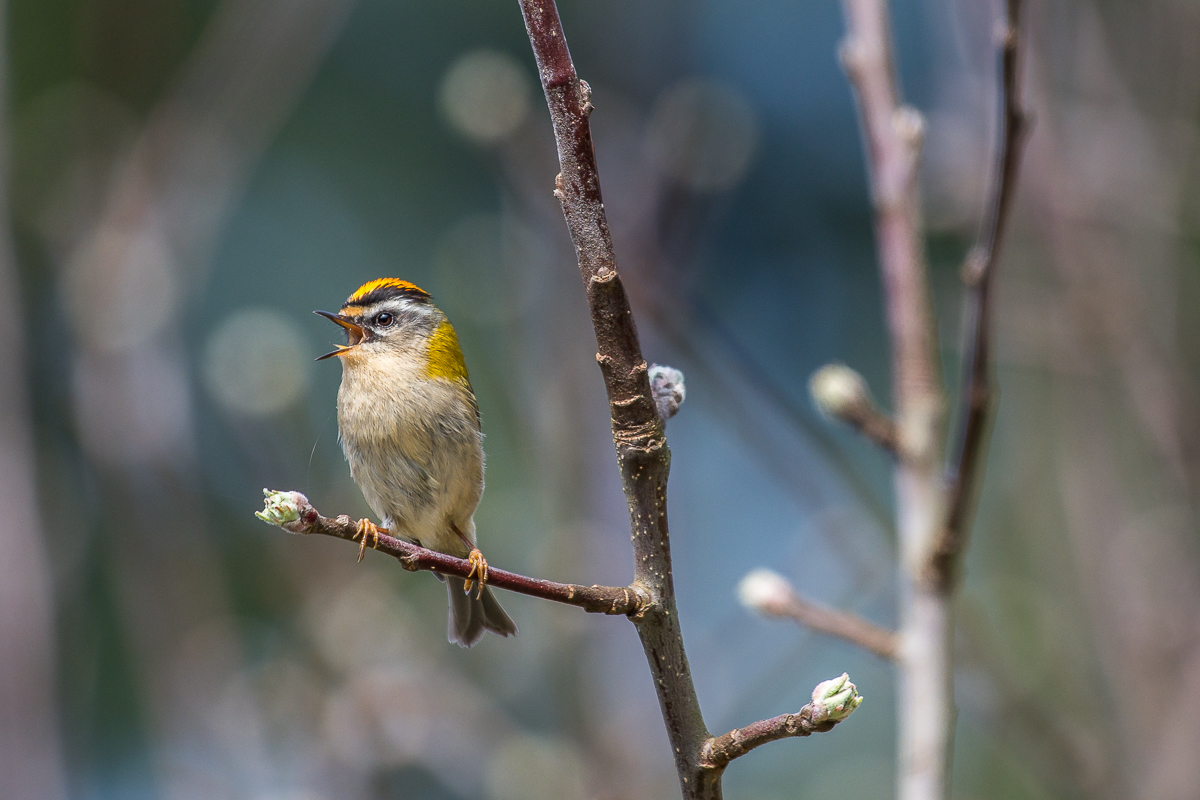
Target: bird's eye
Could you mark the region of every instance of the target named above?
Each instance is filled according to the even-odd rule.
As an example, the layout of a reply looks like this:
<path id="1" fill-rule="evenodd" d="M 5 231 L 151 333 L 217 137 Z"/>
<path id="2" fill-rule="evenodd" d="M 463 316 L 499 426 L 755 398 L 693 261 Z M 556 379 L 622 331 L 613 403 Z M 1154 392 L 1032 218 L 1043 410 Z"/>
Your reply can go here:
<path id="1" fill-rule="evenodd" d="M 394 315 L 389 312 L 382 312 L 377 315 L 374 321 L 377 326 L 382 327 L 388 327 L 392 325 L 394 321 Z"/>

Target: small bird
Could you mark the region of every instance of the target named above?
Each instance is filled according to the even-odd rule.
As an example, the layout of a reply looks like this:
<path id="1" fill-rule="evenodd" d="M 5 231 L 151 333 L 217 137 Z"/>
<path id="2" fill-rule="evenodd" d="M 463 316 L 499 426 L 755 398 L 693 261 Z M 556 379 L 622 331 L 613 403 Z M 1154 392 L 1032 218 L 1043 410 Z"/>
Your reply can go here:
<path id="1" fill-rule="evenodd" d="M 410 282 L 384 277 L 364 284 L 348 298 L 337 313 L 315 311 L 345 329 L 349 341 L 316 360 L 337 356 L 343 369 L 337 402 L 339 437 L 353 477 L 368 503 L 390 533 L 420 546 L 472 561 L 472 570 L 462 586 L 453 578 L 448 581 L 450 613 L 447 637 L 465 648 L 475 645 L 487 630 L 502 636 L 516 635 L 518 629 L 486 585 L 488 565 L 475 543 L 474 513 L 484 489 L 484 461 L 480 415 L 455 330 L 427 293 Z M 377 546 L 381 529 L 365 518 L 358 523 L 361 560 L 369 535 Z M 478 591 L 472 595 L 472 579 L 478 583 Z"/>

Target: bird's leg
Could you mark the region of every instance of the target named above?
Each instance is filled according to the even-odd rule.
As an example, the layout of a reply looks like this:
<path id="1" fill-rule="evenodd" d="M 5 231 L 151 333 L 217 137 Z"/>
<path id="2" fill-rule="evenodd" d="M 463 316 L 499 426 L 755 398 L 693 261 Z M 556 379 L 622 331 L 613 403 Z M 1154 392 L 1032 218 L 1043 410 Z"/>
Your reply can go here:
<path id="1" fill-rule="evenodd" d="M 373 539 L 372 547 L 377 548 L 380 534 L 386 532 L 364 517 L 358 521 L 354 538 L 356 539 L 361 537 L 360 549 L 357 561 L 361 562 L 364 556 L 368 535 Z"/>
<path id="2" fill-rule="evenodd" d="M 472 549 L 468 556 L 468 560 L 472 566 L 464 585 L 464 591 L 468 593 L 472 590 L 472 576 L 476 576 L 478 580 L 479 590 L 480 597 L 486 583 L 488 572 L 488 564 L 480 550 L 477 547 Z"/>
<path id="3" fill-rule="evenodd" d="M 464 583 L 464 591 L 470 593 L 473 586 L 473 577 L 478 581 L 480 596 L 487 581 L 488 564 L 482 553 L 471 540 L 460 531 L 457 526 L 452 524 L 452 531 L 471 549 L 466 559 L 471 563 L 472 567 Z"/>

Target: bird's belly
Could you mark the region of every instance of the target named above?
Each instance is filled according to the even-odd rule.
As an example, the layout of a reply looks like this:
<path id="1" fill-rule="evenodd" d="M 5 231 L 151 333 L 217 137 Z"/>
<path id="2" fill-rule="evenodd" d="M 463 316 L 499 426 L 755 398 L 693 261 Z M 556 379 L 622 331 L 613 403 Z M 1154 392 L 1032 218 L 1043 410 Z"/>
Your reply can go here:
<path id="1" fill-rule="evenodd" d="M 364 409 L 339 408 L 339 424 L 343 447 L 352 475 L 372 509 L 396 534 L 433 549 L 463 556 L 468 550 L 454 532 L 454 526 L 466 536 L 473 536 L 472 516 L 481 496 L 483 487 L 483 458 L 479 432 L 473 423 L 447 415 L 418 418 L 416 424 L 406 424 L 400 420 L 380 418 L 376 409 L 364 410 L 372 419 L 354 419 L 351 415 Z"/>

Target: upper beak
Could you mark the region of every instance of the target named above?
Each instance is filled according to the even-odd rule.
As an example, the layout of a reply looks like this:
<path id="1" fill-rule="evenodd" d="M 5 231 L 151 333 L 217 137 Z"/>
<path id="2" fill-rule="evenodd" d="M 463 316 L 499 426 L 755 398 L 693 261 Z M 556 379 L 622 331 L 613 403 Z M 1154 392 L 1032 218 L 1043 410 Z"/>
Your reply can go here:
<path id="1" fill-rule="evenodd" d="M 328 319 L 346 329 L 348 333 L 349 343 L 345 346 L 338 346 L 336 350 L 317 357 L 317 361 L 326 359 L 333 356 L 338 355 L 360 344 L 366 337 L 367 332 L 363 327 L 344 315 L 319 310 L 313 312 Z"/>

